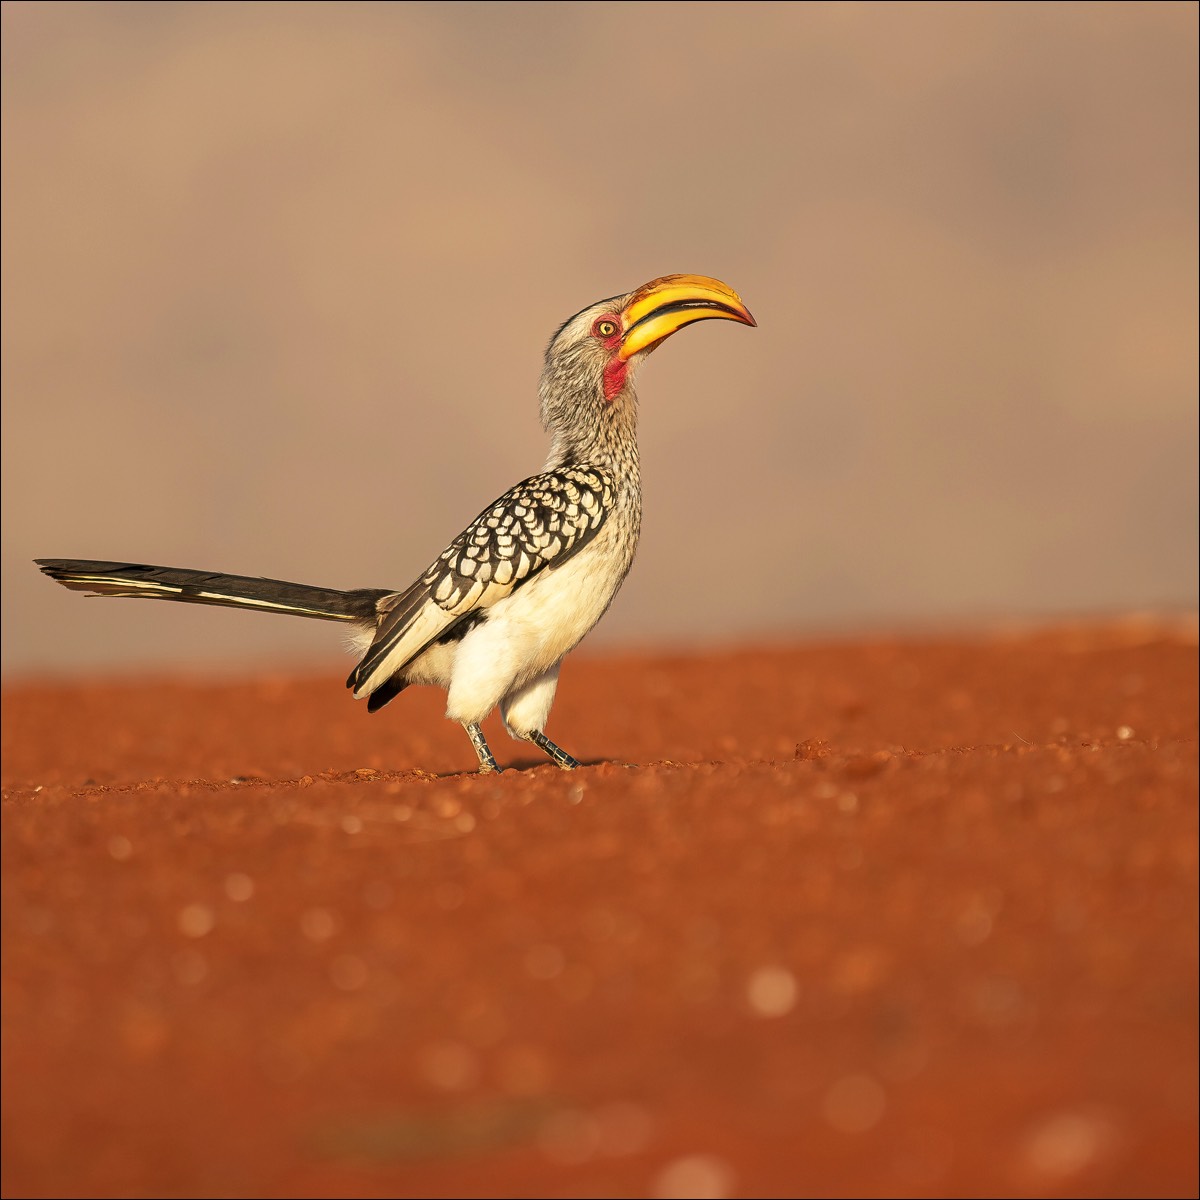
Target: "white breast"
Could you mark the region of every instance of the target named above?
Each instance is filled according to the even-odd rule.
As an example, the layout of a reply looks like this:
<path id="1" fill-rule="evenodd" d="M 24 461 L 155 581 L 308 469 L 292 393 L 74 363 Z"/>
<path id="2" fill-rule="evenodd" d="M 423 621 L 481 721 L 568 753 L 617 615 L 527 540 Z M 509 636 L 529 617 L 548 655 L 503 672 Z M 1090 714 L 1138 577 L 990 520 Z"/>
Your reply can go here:
<path id="1" fill-rule="evenodd" d="M 591 629 L 607 609 L 629 569 L 634 547 L 605 530 L 589 545 L 560 568 L 544 571 L 489 609 L 487 619 L 458 643 L 450 675 L 447 717 L 469 724 L 483 719 L 506 695 L 555 666 Z"/>

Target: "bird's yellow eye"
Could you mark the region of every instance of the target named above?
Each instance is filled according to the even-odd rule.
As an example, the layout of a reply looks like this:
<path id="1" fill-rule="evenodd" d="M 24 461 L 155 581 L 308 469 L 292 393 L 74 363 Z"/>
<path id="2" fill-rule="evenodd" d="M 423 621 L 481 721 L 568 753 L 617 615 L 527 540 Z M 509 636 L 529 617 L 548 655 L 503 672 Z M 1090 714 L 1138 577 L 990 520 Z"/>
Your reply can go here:
<path id="1" fill-rule="evenodd" d="M 605 338 L 612 337 L 617 331 L 617 326 L 612 320 L 599 320 L 595 326 L 595 331 L 598 336 Z"/>

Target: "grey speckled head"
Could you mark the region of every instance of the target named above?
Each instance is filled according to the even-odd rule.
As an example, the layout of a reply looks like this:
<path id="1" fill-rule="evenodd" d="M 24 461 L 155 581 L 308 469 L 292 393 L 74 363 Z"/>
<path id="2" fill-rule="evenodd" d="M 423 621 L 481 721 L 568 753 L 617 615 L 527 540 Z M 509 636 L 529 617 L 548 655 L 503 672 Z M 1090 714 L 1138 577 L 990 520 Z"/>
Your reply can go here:
<path id="1" fill-rule="evenodd" d="M 736 292 L 718 280 L 702 276 L 677 274 L 656 279 L 629 293 L 594 303 L 568 319 L 555 333 L 547 348 L 540 389 L 542 425 L 554 436 L 548 467 L 570 462 L 603 461 L 615 453 L 630 454 L 625 444 L 636 435 L 636 398 L 632 384 L 637 364 L 666 338 L 688 324 L 707 319 L 729 319 L 753 326 L 757 324 Z"/>

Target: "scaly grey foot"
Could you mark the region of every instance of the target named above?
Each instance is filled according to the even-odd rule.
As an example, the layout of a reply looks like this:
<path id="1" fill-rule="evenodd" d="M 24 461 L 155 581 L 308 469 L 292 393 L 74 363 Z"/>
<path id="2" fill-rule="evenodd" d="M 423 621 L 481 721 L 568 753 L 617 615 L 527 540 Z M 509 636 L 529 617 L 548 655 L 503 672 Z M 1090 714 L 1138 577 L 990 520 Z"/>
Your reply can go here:
<path id="1" fill-rule="evenodd" d="M 479 770 L 480 774 L 493 773 L 501 773 L 502 771 L 491 752 L 478 723 L 465 726 L 479 761 Z"/>
<path id="2" fill-rule="evenodd" d="M 556 765 L 565 770 L 572 770 L 580 766 L 579 762 L 539 731 L 535 730 L 526 735 L 527 739 L 535 744 L 549 756 Z"/>

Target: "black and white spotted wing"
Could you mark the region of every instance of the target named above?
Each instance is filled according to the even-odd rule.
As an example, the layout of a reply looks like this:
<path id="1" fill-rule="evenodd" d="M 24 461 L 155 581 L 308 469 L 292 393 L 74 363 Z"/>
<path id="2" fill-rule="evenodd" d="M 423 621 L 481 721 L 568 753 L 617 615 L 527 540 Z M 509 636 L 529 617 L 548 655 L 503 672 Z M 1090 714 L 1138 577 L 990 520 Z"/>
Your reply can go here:
<path id="1" fill-rule="evenodd" d="M 614 481 L 605 469 L 590 467 L 566 467 L 532 476 L 508 491 L 475 518 L 408 590 L 380 603 L 382 618 L 373 643 L 349 680 L 358 695 L 368 694 L 434 642 L 453 636 L 454 627 L 469 621 L 547 567 L 558 567 L 588 544 L 600 530 L 614 502 Z"/>

